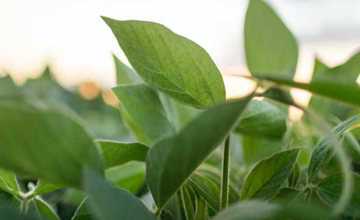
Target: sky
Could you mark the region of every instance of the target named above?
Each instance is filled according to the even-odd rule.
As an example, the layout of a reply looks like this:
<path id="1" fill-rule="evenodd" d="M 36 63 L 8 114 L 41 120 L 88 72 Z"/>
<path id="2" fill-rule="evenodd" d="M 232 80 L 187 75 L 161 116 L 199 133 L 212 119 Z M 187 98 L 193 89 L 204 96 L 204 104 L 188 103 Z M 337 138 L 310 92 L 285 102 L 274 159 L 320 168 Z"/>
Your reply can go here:
<path id="1" fill-rule="evenodd" d="M 0 0 L 0 75 L 8 72 L 20 83 L 29 77 L 34 77 L 39 74 L 46 64 L 50 64 L 58 80 L 65 86 L 71 86 L 87 80 L 98 82 L 102 87 L 109 88 L 115 84 L 114 69 L 111 53 L 118 55 L 123 61 L 127 62 L 110 30 L 101 19 L 101 15 L 120 20 L 147 20 L 161 23 L 174 31 L 196 42 L 207 50 L 223 73 L 236 73 L 243 72 L 245 63 L 242 36 L 245 13 L 248 4 L 248 0 L 183 0 L 179 1 L 165 0 L 65 0 L 58 1 L 49 0 Z M 298 39 L 301 49 L 297 79 L 308 79 L 312 68 L 314 55 L 319 56 L 330 65 L 335 65 L 344 61 L 360 47 L 360 14 L 356 10 L 360 8 L 360 1 L 356 0 L 268 0 Z M 245 88 L 238 88 L 241 81 L 227 77 L 225 81 L 232 93 Z M 244 83 L 242 87 L 252 86 Z"/>

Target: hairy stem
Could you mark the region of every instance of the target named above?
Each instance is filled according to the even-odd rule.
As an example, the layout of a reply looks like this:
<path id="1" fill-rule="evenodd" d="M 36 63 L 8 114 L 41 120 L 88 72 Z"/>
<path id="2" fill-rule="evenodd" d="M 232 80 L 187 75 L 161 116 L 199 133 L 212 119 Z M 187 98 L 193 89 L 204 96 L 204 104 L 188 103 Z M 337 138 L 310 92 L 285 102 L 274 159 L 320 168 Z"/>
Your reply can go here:
<path id="1" fill-rule="evenodd" d="M 229 185 L 230 165 L 230 136 L 226 139 L 223 152 L 222 165 L 222 176 L 221 183 L 220 202 L 220 208 L 223 209 L 227 208 L 228 207 L 229 189 Z"/>

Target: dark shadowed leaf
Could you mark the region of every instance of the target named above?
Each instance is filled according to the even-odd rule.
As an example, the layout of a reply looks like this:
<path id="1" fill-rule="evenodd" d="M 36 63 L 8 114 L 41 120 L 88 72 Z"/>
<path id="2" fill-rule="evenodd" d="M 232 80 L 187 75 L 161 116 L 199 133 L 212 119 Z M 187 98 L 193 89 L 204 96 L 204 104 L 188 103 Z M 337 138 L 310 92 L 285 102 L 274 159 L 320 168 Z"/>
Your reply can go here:
<path id="1" fill-rule="evenodd" d="M 37 108 L 26 103 L 18 101 L 2 100 L 0 104 L 0 165 L 7 169 L 15 171 L 19 173 L 41 178 L 58 183 L 78 187 L 81 185 L 81 171 L 85 166 L 100 174 L 103 173 L 102 160 L 96 145 L 93 143 L 92 138 L 76 120 L 74 117 L 71 117 L 63 111 L 47 108 Z"/>
<path id="2" fill-rule="evenodd" d="M 147 181 L 150 190 L 159 209 L 163 207 L 168 200 L 178 191 L 181 186 L 195 170 L 222 142 L 237 123 L 242 112 L 252 97 L 252 95 L 243 99 L 234 100 L 229 102 L 218 105 L 203 112 L 176 135 L 156 143 L 150 150 L 147 157 Z"/>
<path id="3" fill-rule="evenodd" d="M 33 212 L 35 216 L 36 215 L 37 215 L 39 220 L 60 220 L 56 213 L 55 212 L 50 206 L 49 204 L 48 204 L 43 200 L 37 197 L 35 197 L 31 203 L 29 209 L 30 209 L 29 212 Z"/>
<path id="4" fill-rule="evenodd" d="M 343 178 L 342 173 L 338 173 L 327 177 L 321 181 L 316 189 L 319 195 L 328 205 L 333 206 L 338 202 L 342 193 L 343 187 Z M 352 198 L 345 211 L 345 214 L 352 215 L 356 215 L 354 216 L 360 217 L 360 176 L 359 174 L 353 173 L 354 186 L 353 187 Z"/>
<path id="5" fill-rule="evenodd" d="M 225 100 L 225 90 L 221 74 L 212 60 L 205 50 L 195 43 L 173 32 L 162 25 L 153 22 L 137 21 L 119 21 L 104 17 L 103 18 L 108 25 L 118 40 L 118 42 L 131 64 L 139 75 L 149 84 L 167 94 L 181 101 L 197 107 L 203 108 Z"/>
<path id="6" fill-rule="evenodd" d="M 242 115 L 239 123 L 235 130 L 236 132 L 248 134 L 253 136 L 275 138 L 281 138 L 286 130 L 286 115 L 276 106 L 266 101 L 252 100 L 249 104 L 245 110 Z"/>
<path id="7" fill-rule="evenodd" d="M 292 149 L 280 152 L 260 161 L 259 163 L 255 165 L 246 178 L 242 188 L 241 197 L 242 200 L 251 198 L 268 199 L 275 195 L 279 190 L 281 186 L 286 180 L 294 166 L 300 149 Z"/>
<path id="8" fill-rule="evenodd" d="M 122 189 L 114 187 L 105 182 L 105 181 L 88 170 L 87 169 L 84 173 L 83 185 L 85 189 L 89 195 L 87 200 L 88 206 L 93 212 L 96 219 L 101 220 L 118 220 L 121 215 L 121 220 L 132 220 L 136 219 L 149 220 L 155 220 L 157 219 L 154 214 L 150 212 L 142 202 L 134 196 L 128 192 Z"/>
<path id="9" fill-rule="evenodd" d="M 290 77 L 294 75 L 296 69 L 298 54 L 298 47 L 295 38 L 285 25 L 271 8 L 262 0 L 250 0 L 249 6 L 246 14 L 244 34 L 245 46 L 246 61 L 251 74 L 255 75 L 259 72 L 265 72 L 271 75 L 286 75 Z"/>

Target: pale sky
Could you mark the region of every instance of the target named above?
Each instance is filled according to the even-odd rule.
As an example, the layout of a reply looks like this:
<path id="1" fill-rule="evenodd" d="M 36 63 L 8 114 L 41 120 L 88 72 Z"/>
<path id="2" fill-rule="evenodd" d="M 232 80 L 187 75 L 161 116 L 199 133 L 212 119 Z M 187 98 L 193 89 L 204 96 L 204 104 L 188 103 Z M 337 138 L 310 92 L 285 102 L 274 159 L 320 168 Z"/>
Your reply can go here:
<path id="1" fill-rule="evenodd" d="M 207 50 L 218 66 L 224 72 L 238 72 L 242 70 L 244 65 L 242 32 L 247 0 L 183 0 L 179 1 L 161 0 L 65 0 L 58 1 L 47 0 L 0 0 L 0 75 L 9 72 L 20 82 L 30 76 L 34 76 L 40 72 L 46 63 L 51 64 L 57 78 L 65 85 L 73 85 L 86 80 L 92 80 L 107 88 L 114 85 L 114 69 L 112 61 L 111 51 L 125 59 L 115 39 L 110 30 L 99 17 L 103 15 L 121 20 L 133 19 L 155 21 L 163 24 L 174 31 L 195 41 Z M 360 1 L 356 0 L 271 0 L 270 2 L 276 9 L 286 23 L 300 41 L 301 50 L 299 68 L 300 75 L 308 75 L 311 71 L 314 52 L 319 55 L 332 66 L 343 61 L 360 46 L 360 15 L 357 11 L 360 7 Z M 236 91 L 238 82 L 232 79 L 225 79 L 230 91 Z"/>

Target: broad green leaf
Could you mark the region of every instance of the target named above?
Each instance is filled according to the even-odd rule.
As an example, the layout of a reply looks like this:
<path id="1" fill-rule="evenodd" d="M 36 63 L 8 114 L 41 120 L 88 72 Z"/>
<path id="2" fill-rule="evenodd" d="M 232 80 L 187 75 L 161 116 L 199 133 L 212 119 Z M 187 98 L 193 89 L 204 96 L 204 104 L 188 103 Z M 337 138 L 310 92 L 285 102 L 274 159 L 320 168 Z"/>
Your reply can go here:
<path id="1" fill-rule="evenodd" d="M 115 62 L 116 76 L 116 84 L 119 85 L 134 84 L 141 83 L 142 81 L 139 77 L 137 73 L 133 70 L 127 66 L 122 62 L 113 54 L 114 64 Z"/>
<path id="2" fill-rule="evenodd" d="M 331 143 L 334 137 L 335 138 L 339 138 L 343 136 L 344 132 L 349 131 L 358 126 L 360 126 L 360 115 L 353 117 L 341 123 L 333 129 L 333 131 L 328 135 L 320 140 L 316 145 L 311 157 L 308 169 L 308 177 L 310 181 L 315 175 L 316 175 L 320 168 L 322 168 L 328 161 L 332 154 L 332 150 L 331 152 L 332 147 Z"/>
<path id="3" fill-rule="evenodd" d="M 60 220 L 59 218 L 55 212 L 46 202 L 41 199 L 37 197 L 36 196 L 32 202 L 34 206 L 35 212 L 37 212 L 39 220 Z"/>
<path id="4" fill-rule="evenodd" d="M 162 25 L 153 22 L 137 21 L 119 21 L 104 17 L 103 19 L 111 29 L 117 39 L 120 46 L 131 64 L 142 79 L 154 87 L 171 96 L 176 99 L 199 108 L 203 108 L 225 100 L 225 89 L 222 77 L 218 69 L 210 57 L 205 50 L 195 43 L 173 32 Z"/>
<path id="5" fill-rule="evenodd" d="M 112 183 L 116 186 L 129 191 L 130 192 L 134 194 L 137 193 L 144 183 L 145 179 L 145 164 L 143 163 L 135 162 L 131 162 L 124 165 L 111 168 L 107 170 L 106 169 L 105 175 L 107 180 Z"/>
<path id="6" fill-rule="evenodd" d="M 260 72 L 261 73 L 265 72 L 270 75 L 286 75 L 292 78 L 295 72 L 298 58 L 298 49 L 296 40 L 292 34 L 272 9 L 263 0 L 250 0 L 249 6 L 246 14 L 244 31 L 245 51 L 247 64 L 251 74 L 255 75 Z"/>
<path id="7" fill-rule="evenodd" d="M 257 200 L 253 200 L 255 201 L 244 201 L 237 204 L 231 206 L 227 209 L 217 214 L 212 220 L 257 220 L 270 219 L 275 217 L 278 213 L 280 209 L 278 205 L 263 201 Z"/>
<path id="8" fill-rule="evenodd" d="M 162 211 L 161 215 L 161 219 L 168 220 L 166 219 L 173 220 L 183 220 L 182 213 L 182 209 L 181 204 L 180 197 L 179 193 L 177 194 L 169 200 L 169 201 L 165 206 Z"/>
<path id="9" fill-rule="evenodd" d="M 292 149 L 280 152 L 260 161 L 259 163 L 255 165 L 246 178 L 244 183 L 242 187 L 241 200 L 253 198 L 268 199 L 275 195 L 279 190 L 281 186 L 286 180 L 294 166 L 300 149 Z"/>
<path id="10" fill-rule="evenodd" d="M 138 125 L 141 130 L 145 135 L 149 141 L 144 142 L 150 144 L 150 143 L 160 138 L 160 137 L 168 135 L 174 132 L 174 129 L 167 116 L 158 95 L 155 91 L 144 84 L 140 84 L 138 85 L 134 85 L 122 86 L 116 87 L 112 89 L 115 94 L 119 100 L 122 107 L 133 121 Z"/>
<path id="11" fill-rule="evenodd" d="M 32 193 L 34 195 L 39 195 L 53 191 L 58 189 L 64 186 L 60 185 L 61 184 L 54 184 L 50 182 L 40 179 L 38 182 L 36 187 Z"/>
<path id="12" fill-rule="evenodd" d="M 88 170 L 84 171 L 84 178 L 83 180 L 84 188 L 89 195 L 87 200 L 89 206 L 94 213 L 94 216 L 99 220 L 118 220 L 121 215 L 121 220 L 132 220 L 136 219 L 149 220 L 157 220 L 154 214 L 150 212 L 142 202 L 128 192 L 122 189 L 114 187 L 105 182 L 105 181 Z"/>
<path id="13" fill-rule="evenodd" d="M 343 180 L 342 173 L 338 173 L 327 177 L 320 182 L 316 190 L 321 198 L 331 207 L 335 205 L 338 201 L 342 193 L 343 184 Z M 344 214 L 352 215 L 360 217 L 360 196 L 359 198 L 360 192 L 360 175 L 352 172 L 354 182 L 353 185 L 353 191 L 351 200 L 346 209 Z"/>
<path id="14" fill-rule="evenodd" d="M 14 195 L 18 195 L 20 193 L 19 186 L 17 182 L 15 174 L 9 171 L 2 169 L 0 169 L 0 190 L 2 190 L 9 193 Z"/>
<path id="15" fill-rule="evenodd" d="M 184 128 L 178 134 L 158 142 L 152 147 L 148 153 L 146 164 L 147 166 L 147 180 L 149 188 L 158 207 L 162 208 L 165 204 L 179 189 L 195 170 L 224 140 L 237 123 L 242 112 L 252 97 L 252 95 L 245 98 L 226 102 L 206 110 L 193 120 Z"/>
<path id="16" fill-rule="evenodd" d="M 146 159 L 146 155 L 149 148 L 145 145 L 141 143 L 127 143 L 117 142 L 104 140 L 100 140 L 96 142 L 98 142 L 102 150 L 103 160 L 104 158 L 104 164 L 105 168 L 108 168 L 125 164 L 126 163 L 133 161 L 140 161 L 144 162 Z"/>
<path id="17" fill-rule="evenodd" d="M 100 174 L 103 173 L 102 166 L 102 160 L 96 145 L 93 143 L 92 138 L 80 125 L 75 118 L 62 111 L 49 108 L 41 108 L 34 107 L 24 102 L 17 101 L 3 100 L 0 104 L 0 165 L 6 169 L 15 171 L 18 173 L 42 178 L 49 181 L 72 186 L 77 187 L 81 186 L 81 171 L 83 167 L 87 167 Z"/>
<path id="18" fill-rule="evenodd" d="M 273 154 L 282 150 L 284 145 L 281 141 L 282 140 L 277 139 L 258 137 L 254 137 L 246 135 L 243 135 L 242 140 L 242 144 L 243 158 L 246 165 L 250 166 L 255 163 L 256 163 L 260 160 L 265 158 Z"/>
<path id="19" fill-rule="evenodd" d="M 242 115 L 239 123 L 235 130 L 236 132 L 248 134 L 254 136 L 263 137 L 278 138 L 282 137 L 286 130 L 286 115 L 276 106 L 266 101 L 252 100 L 249 104 L 245 110 Z"/>
<path id="20" fill-rule="evenodd" d="M 346 82 L 327 80 L 320 80 L 312 81 L 309 83 L 301 83 L 295 82 L 290 79 L 282 77 L 270 77 L 263 75 L 255 76 L 257 78 L 268 81 L 278 84 L 301 89 L 306 90 L 316 95 L 318 95 L 345 103 L 360 107 L 360 89 L 359 85 L 355 82 L 351 83 L 350 82 Z"/>

